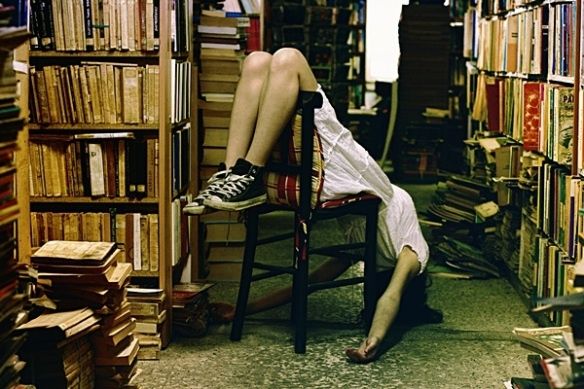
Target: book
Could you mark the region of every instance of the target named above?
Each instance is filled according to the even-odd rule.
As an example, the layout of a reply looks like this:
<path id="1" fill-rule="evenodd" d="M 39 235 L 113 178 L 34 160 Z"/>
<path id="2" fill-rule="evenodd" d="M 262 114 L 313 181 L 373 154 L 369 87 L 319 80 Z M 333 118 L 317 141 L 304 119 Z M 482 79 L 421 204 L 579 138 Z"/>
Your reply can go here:
<path id="1" fill-rule="evenodd" d="M 115 243 L 111 242 L 90 242 L 68 241 L 56 241 L 49 241 L 36 251 L 31 257 L 32 261 L 36 263 L 48 263 L 52 264 L 61 263 L 68 264 L 73 263 L 99 265 L 115 251 Z"/>
<path id="2" fill-rule="evenodd" d="M 98 328 L 95 325 L 99 322 L 100 318 L 96 316 L 92 310 L 88 308 L 83 308 L 71 311 L 43 314 L 36 318 L 28 322 L 21 325 L 16 329 L 19 331 L 28 331 L 31 335 L 46 339 L 62 340 L 85 334 Z"/>
<path id="3" fill-rule="evenodd" d="M 571 334 L 571 326 L 559 326 L 557 327 L 529 328 L 523 328 L 517 327 L 513 329 L 513 333 L 520 342 L 522 346 L 531 350 L 537 352 L 546 358 L 557 357 L 565 354 L 564 341 L 565 334 Z"/>

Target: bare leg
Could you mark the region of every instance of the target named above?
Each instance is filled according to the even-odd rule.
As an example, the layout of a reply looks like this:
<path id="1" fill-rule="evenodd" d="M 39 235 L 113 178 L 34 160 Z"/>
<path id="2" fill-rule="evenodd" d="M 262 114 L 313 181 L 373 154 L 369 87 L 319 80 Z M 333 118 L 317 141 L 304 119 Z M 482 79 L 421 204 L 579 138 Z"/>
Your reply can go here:
<path id="1" fill-rule="evenodd" d="M 261 312 L 290 302 L 292 297 L 292 287 L 289 286 L 279 289 L 252 302 L 248 303 L 246 314 L 251 314 Z M 313 283 L 333 280 L 345 272 L 350 266 L 349 262 L 341 259 L 331 258 L 312 271 L 309 276 L 309 281 Z M 215 303 L 211 305 L 214 310 L 215 319 L 224 322 L 232 321 L 235 312 L 234 305 L 223 303 Z"/>
<path id="2" fill-rule="evenodd" d="M 401 298 L 408 283 L 420 271 L 420 266 L 417 255 L 413 250 L 406 246 L 399 254 L 396 266 L 390 282 L 387 288 L 377 303 L 371 327 L 368 336 L 358 349 L 350 348 L 346 350 L 346 354 L 352 361 L 360 363 L 366 363 L 372 361 L 376 356 L 380 344 L 385 337 L 391 326 L 399 310 Z"/>
<path id="3" fill-rule="evenodd" d="M 272 59 L 272 55 L 266 52 L 253 52 L 245 59 L 241 73 L 241 77 L 236 90 L 230 123 L 229 136 L 226 153 L 226 163 L 227 167 L 233 166 L 238 158 L 244 158 L 247 152 L 253 136 L 259 109 L 267 82 Z"/>
<path id="4" fill-rule="evenodd" d="M 296 106 L 299 90 L 313 91 L 317 90 L 317 82 L 305 58 L 298 50 L 290 48 L 279 49 L 273 56 L 269 71 L 268 82 L 265 86 L 263 98 L 259 111 L 254 135 L 245 159 L 257 166 L 264 166 L 283 129 L 291 117 Z"/>

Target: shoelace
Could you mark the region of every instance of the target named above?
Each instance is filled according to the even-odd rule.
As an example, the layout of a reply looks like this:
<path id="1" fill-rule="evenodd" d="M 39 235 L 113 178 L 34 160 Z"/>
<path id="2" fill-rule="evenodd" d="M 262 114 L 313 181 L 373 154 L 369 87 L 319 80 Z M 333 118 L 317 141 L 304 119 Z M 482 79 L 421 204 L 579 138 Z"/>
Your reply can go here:
<path id="1" fill-rule="evenodd" d="M 224 184 L 216 193 L 225 198 L 229 198 L 234 197 L 240 194 L 248 188 L 250 184 L 254 182 L 254 177 L 248 174 L 244 175 L 240 175 L 230 174 Z"/>
<path id="2" fill-rule="evenodd" d="M 213 192 L 220 190 L 223 184 L 229 175 L 230 170 L 224 170 L 216 173 L 211 176 L 207 181 L 209 185 L 199 193 L 199 195 L 193 200 L 197 201 L 200 200 L 204 200 L 205 198 L 210 197 Z"/>

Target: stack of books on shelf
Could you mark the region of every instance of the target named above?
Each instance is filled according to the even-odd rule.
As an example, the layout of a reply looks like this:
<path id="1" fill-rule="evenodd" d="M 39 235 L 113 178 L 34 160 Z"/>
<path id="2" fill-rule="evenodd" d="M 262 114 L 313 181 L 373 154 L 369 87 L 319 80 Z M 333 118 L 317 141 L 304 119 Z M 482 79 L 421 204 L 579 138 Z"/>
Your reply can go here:
<path id="1" fill-rule="evenodd" d="M 17 137 L 24 124 L 24 120 L 20 118 L 21 111 L 17 101 L 19 97 L 16 74 L 13 64 L 14 57 L 13 50 L 29 38 L 26 28 L 12 27 L 15 18 L 21 16 L 13 6 L 0 6 L 0 243 L 0 381 L 0 387 L 10 388 L 19 385 L 21 372 L 25 364 L 18 356 L 19 350 L 25 338 L 23 334 L 16 334 L 14 330 L 25 317 L 22 313 L 26 297 L 19 290 L 19 281 L 16 220 L 20 211 L 16 195 L 16 173 L 15 153 L 17 149 Z"/>
<path id="2" fill-rule="evenodd" d="M 139 348 L 138 341 L 133 335 L 136 324 L 130 315 L 129 304 L 126 299 L 128 283 L 132 268 L 131 264 L 118 262 L 119 250 L 113 242 L 55 241 L 49 241 L 32 255 L 31 262 L 38 271 L 38 283 L 43 286 L 48 297 L 55 301 L 59 309 L 90 307 L 102 318 L 99 327 L 90 338 L 93 347 L 96 369 L 101 369 L 100 376 L 95 380 L 101 385 L 116 383 L 121 387 L 130 383 L 138 373 L 135 367 L 136 359 Z M 104 372 L 118 369 L 116 374 L 106 376 Z"/>
<path id="3" fill-rule="evenodd" d="M 23 384 L 30 384 L 40 389 L 61 388 L 90 388 L 95 386 L 95 377 L 94 350 L 90 341 L 90 335 L 99 329 L 100 317 L 89 308 L 82 308 L 76 310 L 52 313 L 45 313 L 30 321 L 18 327 L 19 331 L 26 333 L 27 339 L 21 354 L 26 363 L 22 378 Z"/>
<path id="4" fill-rule="evenodd" d="M 159 359 L 160 350 L 167 344 L 168 340 L 163 337 L 163 328 L 166 324 L 167 316 L 167 312 L 165 307 L 166 299 L 166 295 L 162 289 L 152 288 L 144 288 L 132 287 L 128 289 L 128 298 L 131 315 L 136 321 L 136 325 L 135 334 L 138 340 L 140 347 L 137 358 L 141 360 L 148 360 Z"/>
<path id="5" fill-rule="evenodd" d="M 199 337 L 207 334 L 209 315 L 209 304 L 208 289 L 214 285 L 213 283 L 204 283 L 200 283 L 178 284 L 173 287 L 173 329 L 177 334 L 187 337 Z"/>

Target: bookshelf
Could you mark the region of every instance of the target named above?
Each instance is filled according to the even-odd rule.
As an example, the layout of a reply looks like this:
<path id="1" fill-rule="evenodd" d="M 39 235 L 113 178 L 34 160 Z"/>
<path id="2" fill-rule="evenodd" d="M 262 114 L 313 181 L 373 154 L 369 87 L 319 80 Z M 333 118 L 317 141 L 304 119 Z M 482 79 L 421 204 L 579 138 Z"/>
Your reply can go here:
<path id="1" fill-rule="evenodd" d="M 581 2 L 573 1 L 515 2 L 484 1 L 477 9 L 479 16 L 477 46 L 478 50 L 476 88 L 473 92 L 471 119 L 480 122 L 472 134 L 479 139 L 494 138 L 499 145 L 491 162 L 491 183 L 498 195 L 498 201 L 512 237 L 520 236 L 519 243 L 499 259 L 508 266 L 530 308 L 536 305 L 539 298 L 560 296 L 574 292 L 575 265 L 582 260 L 582 242 L 579 238 L 583 230 L 582 214 L 584 185 L 581 174 L 582 124 L 581 106 L 582 102 L 581 73 L 582 36 L 580 30 L 582 19 Z M 553 324 L 567 324 L 565 314 L 548 312 L 546 319 Z M 465 19 L 465 31 L 473 31 L 474 16 Z M 506 183 L 493 181 L 503 176 L 507 177 Z M 466 37 L 469 42 L 475 41 L 475 37 Z M 469 44 L 469 53 L 474 51 Z"/>
<path id="2" fill-rule="evenodd" d="M 266 50 L 273 52 L 282 47 L 295 47 L 305 55 L 317 79 L 329 97 L 341 122 L 348 124 L 348 109 L 359 108 L 364 105 L 365 83 L 365 33 L 366 19 L 365 0 L 346 0 L 326 1 L 310 0 L 292 1 L 280 0 L 272 2 L 265 2 L 264 16 Z"/>
<path id="3" fill-rule="evenodd" d="M 49 239 L 116 241 L 124 251 L 125 261 L 133 263 L 132 284 L 162 289 L 167 297 L 164 304 L 168 314 L 161 334 L 163 347 L 170 339 L 173 283 L 177 282 L 191 254 L 196 255 L 198 233 L 196 224 L 188 223 L 181 210 L 198 188 L 197 107 L 195 74 L 197 70 L 193 63 L 193 3 L 186 0 L 103 2 L 49 2 L 42 0 L 32 2 L 31 25 L 34 34 L 27 57 L 31 67 L 31 83 L 29 141 L 24 154 L 29 156 L 27 167 L 31 173 L 26 193 L 30 193 L 30 211 L 27 225 L 32 237 L 28 247 L 32 250 Z M 67 24 L 67 16 L 86 23 Z M 64 14 L 49 7 L 61 3 Z M 187 279 L 198 278 L 195 266 Z"/>

